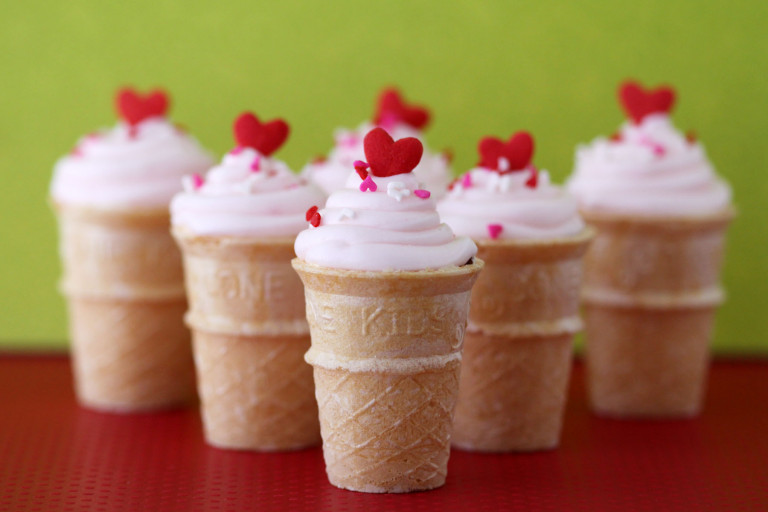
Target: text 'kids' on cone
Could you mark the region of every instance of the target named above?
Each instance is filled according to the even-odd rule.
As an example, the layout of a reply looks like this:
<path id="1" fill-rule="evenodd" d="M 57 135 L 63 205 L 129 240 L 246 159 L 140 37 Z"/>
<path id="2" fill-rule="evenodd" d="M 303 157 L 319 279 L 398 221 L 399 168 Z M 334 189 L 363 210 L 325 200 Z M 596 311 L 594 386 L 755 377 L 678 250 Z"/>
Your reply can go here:
<path id="1" fill-rule="evenodd" d="M 57 163 L 51 190 L 51 198 L 59 220 L 60 250 L 64 271 L 62 290 L 67 299 L 74 375 L 78 401 L 86 407 L 117 412 L 143 411 L 177 406 L 194 401 L 194 375 L 189 332 L 182 322 L 186 304 L 180 255 L 170 235 L 168 205 L 173 194 L 180 190 L 182 176 L 208 168 L 212 161 L 194 140 L 165 118 L 169 100 L 161 90 L 143 96 L 130 89 L 123 89 L 117 94 L 117 107 L 122 121 L 113 129 L 93 133 L 81 139 L 75 149 Z"/>
<path id="2" fill-rule="evenodd" d="M 572 360 L 573 336 L 581 327 L 578 311 L 583 255 L 592 236 L 578 214 L 576 200 L 550 183 L 548 172 L 537 170 L 531 162 L 535 142 L 528 132 L 518 132 L 507 141 L 488 136 L 479 142 L 480 163 L 456 180 L 447 196 L 437 207 L 440 215 L 456 234 L 472 237 L 478 245 L 478 257 L 485 262 L 485 267 L 472 291 L 470 321 L 465 341 L 460 390 L 452 444 L 465 450 L 494 452 L 543 450 L 556 447 L 559 442 Z"/>
<path id="3" fill-rule="evenodd" d="M 589 392 L 592 406 L 600 414 L 622 417 L 683 417 L 698 414 L 703 402 L 715 310 L 724 297 L 719 283 L 726 229 L 733 216 L 730 187 L 716 175 L 701 144 L 693 137 L 679 134 L 668 117 L 674 102 L 674 91 L 666 86 L 650 91 L 631 81 L 620 86 L 619 97 L 630 120 L 611 139 L 599 138 L 577 151 L 576 168 L 568 186 L 578 198 L 585 220 L 596 228 L 597 235 L 585 259 L 585 281 L 583 292 Z"/>
<path id="4" fill-rule="evenodd" d="M 320 438 L 311 367 L 302 359 L 310 344 L 309 329 L 306 321 L 302 284 L 290 265 L 295 237 L 306 225 L 305 212 L 308 207 L 324 200 L 323 192 L 299 178 L 282 162 L 271 157 L 288 136 L 288 125 L 281 119 L 262 124 L 252 113 L 244 113 L 234 122 L 234 131 L 238 146 L 224 157 L 222 163 L 209 171 L 206 177 L 192 176 L 186 182 L 186 191 L 175 197 L 171 206 L 174 235 L 182 248 L 190 307 L 187 320 L 193 331 L 194 352 L 206 439 L 212 445 L 223 448 L 272 451 L 297 449 L 319 444 Z"/>
<path id="5" fill-rule="evenodd" d="M 307 211 L 312 226 L 297 236 L 294 266 L 304 283 L 312 346 L 305 359 L 313 365 L 327 474 L 333 486 L 364 492 L 406 492 L 437 488 L 445 483 L 453 412 L 457 395 L 462 346 L 469 307 L 470 290 L 483 264 L 474 258 L 477 249 L 469 238 L 455 237 L 448 226 L 441 224 L 429 192 L 420 188 L 411 171 L 419 161 L 423 147 L 417 138 L 394 140 L 380 127 L 365 135 L 366 162 L 357 161 L 346 188 L 331 194 L 324 209 Z"/>

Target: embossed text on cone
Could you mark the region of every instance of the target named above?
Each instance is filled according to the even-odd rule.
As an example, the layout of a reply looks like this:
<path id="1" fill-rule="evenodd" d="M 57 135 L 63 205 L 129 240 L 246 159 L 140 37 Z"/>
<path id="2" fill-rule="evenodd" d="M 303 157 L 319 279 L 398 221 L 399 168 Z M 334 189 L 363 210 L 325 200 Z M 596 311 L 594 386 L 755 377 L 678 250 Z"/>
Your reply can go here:
<path id="1" fill-rule="evenodd" d="M 450 448 L 451 424 L 458 388 L 461 354 L 469 306 L 470 290 L 483 264 L 479 259 L 465 266 L 414 272 L 374 272 L 339 270 L 316 266 L 294 258 L 293 265 L 304 283 L 312 347 L 305 357 L 313 366 L 327 474 L 331 483 L 337 487 L 364 492 L 406 492 L 431 489 L 444 485 Z"/>
<path id="2" fill-rule="evenodd" d="M 302 283 L 289 264 L 293 254 L 293 239 L 274 240 L 236 237 L 195 236 L 174 228 L 174 234 L 182 247 L 190 306 L 187 321 L 193 331 L 194 351 L 206 441 L 221 448 L 273 451 L 299 449 L 319 444 L 320 438 L 311 368 L 302 358 L 310 344 L 305 312 Z"/>
<path id="3" fill-rule="evenodd" d="M 622 417 L 682 417 L 696 415 L 702 406 L 709 356 L 709 349 L 716 307 L 722 302 L 723 295 L 719 282 L 726 229 L 734 213 L 727 210 L 710 216 L 683 218 L 644 219 L 586 213 L 584 218 L 597 229 L 597 235 L 585 259 L 585 283 L 583 291 L 589 393 L 593 409 L 600 414 Z"/>
<path id="4" fill-rule="evenodd" d="M 465 340 L 459 397 L 456 409 L 453 444 L 462 449 L 488 452 L 529 451 L 555 448 L 559 441 L 571 367 L 573 336 L 581 327 L 578 311 L 583 255 L 593 235 L 590 229 L 572 237 L 544 241 L 528 240 L 505 240 L 478 242 L 478 257 L 487 263 L 473 289 L 469 328 Z"/>
<path id="5" fill-rule="evenodd" d="M 68 301 L 74 373 L 78 400 L 83 405 L 95 409 L 128 412 L 158 409 L 189 403 L 194 400 L 194 376 L 189 333 L 183 323 L 183 313 L 186 308 L 180 254 L 169 233 L 169 215 L 166 210 L 146 211 L 112 211 L 56 204 L 60 233 L 60 249 L 64 272 L 61 288 Z"/>

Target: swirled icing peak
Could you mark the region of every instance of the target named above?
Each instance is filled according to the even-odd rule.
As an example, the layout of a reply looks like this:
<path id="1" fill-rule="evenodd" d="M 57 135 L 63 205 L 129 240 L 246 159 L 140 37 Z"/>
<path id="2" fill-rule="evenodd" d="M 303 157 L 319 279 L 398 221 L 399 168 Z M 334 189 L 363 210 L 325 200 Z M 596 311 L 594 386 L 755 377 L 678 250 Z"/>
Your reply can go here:
<path id="1" fill-rule="evenodd" d="M 415 165 L 412 160 L 390 155 L 390 160 L 384 159 L 384 175 L 379 175 L 381 162 L 369 162 L 371 171 L 367 170 L 364 162 L 358 162 L 361 173 L 350 172 L 346 188 L 338 190 L 329 197 L 324 208 L 311 208 L 305 212 L 305 219 L 310 222 L 310 227 L 298 235 L 295 246 L 297 256 L 306 262 L 332 268 L 373 271 L 413 271 L 463 265 L 475 255 L 477 248 L 467 237 L 456 237 L 450 228 L 441 222 L 436 209 L 436 204 L 429 191 L 421 188 L 413 172 L 387 173 L 394 168 L 401 170 Z M 399 149 L 414 147 L 400 139 L 387 146 L 391 152 L 398 153 Z M 366 138 L 366 154 L 373 154 L 372 148 L 379 143 L 376 135 Z"/>
<path id="2" fill-rule="evenodd" d="M 243 144 L 248 141 L 243 139 L 237 130 L 238 122 L 245 117 L 241 116 L 235 122 L 235 139 L 239 145 L 227 154 L 219 165 L 211 169 L 205 177 L 198 175 L 187 176 L 184 180 L 184 192 L 176 195 L 171 204 L 172 225 L 198 235 L 233 236 L 292 237 L 306 227 L 305 212 L 308 207 L 323 201 L 326 197 L 318 188 L 295 175 L 284 162 L 267 157 L 255 148 Z"/>
<path id="3" fill-rule="evenodd" d="M 548 171 L 538 171 L 531 161 L 534 145 L 533 137 L 527 132 L 517 132 L 505 143 L 499 139 L 491 137 L 484 138 L 479 142 L 480 163 L 455 181 L 446 197 L 438 203 L 437 209 L 443 219 L 457 234 L 471 237 L 475 240 L 500 239 L 550 239 L 575 235 L 584 229 L 584 223 L 579 215 L 576 200 L 558 187 L 550 183 Z"/>
<path id="4" fill-rule="evenodd" d="M 93 133 L 81 138 L 71 152 L 56 163 L 50 193 L 55 202 L 111 209 L 141 208 L 154 209 L 165 209 L 173 195 L 181 189 L 181 178 L 186 175 L 203 172 L 213 164 L 212 158 L 195 140 L 165 117 L 169 102 L 167 95 L 158 90 L 143 96 L 128 88 L 118 91 L 115 102 L 121 121 L 114 128 Z"/>
<path id="5" fill-rule="evenodd" d="M 650 216 L 711 214 L 727 208 L 731 201 L 731 188 L 717 176 L 701 144 L 692 137 L 683 135 L 673 125 L 667 113 L 675 100 L 671 89 L 662 88 L 647 94 L 629 113 L 632 120 L 624 124 L 618 133 L 609 138 L 598 137 L 591 144 L 577 147 L 575 169 L 566 186 L 577 198 L 583 211 Z M 621 99 L 633 89 L 625 86 L 620 91 Z"/>

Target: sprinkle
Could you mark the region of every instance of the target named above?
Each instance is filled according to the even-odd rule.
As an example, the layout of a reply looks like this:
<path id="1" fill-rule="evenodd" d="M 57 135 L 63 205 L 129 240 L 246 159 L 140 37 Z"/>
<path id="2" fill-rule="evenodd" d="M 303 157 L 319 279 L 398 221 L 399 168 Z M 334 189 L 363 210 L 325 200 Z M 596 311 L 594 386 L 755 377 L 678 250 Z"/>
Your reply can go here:
<path id="1" fill-rule="evenodd" d="M 454 153 L 452 149 L 450 148 L 445 148 L 442 153 L 443 157 L 448 164 L 452 163 L 454 159 Z"/>
<path id="2" fill-rule="evenodd" d="M 406 186 L 405 182 L 396 181 L 388 183 L 387 188 L 387 192 L 388 196 L 392 197 L 399 202 L 405 197 L 407 197 L 411 192 Z"/>
<path id="3" fill-rule="evenodd" d="M 422 199 L 428 199 L 431 195 L 431 194 L 428 190 L 418 189 L 414 191 L 414 195 Z"/>
<path id="4" fill-rule="evenodd" d="M 308 222 L 314 227 L 318 227 L 321 221 L 321 216 L 318 211 L 318 206 L 313 206 L 307 210 L 305 217 Z"/>
<path id="5" fill-rule="evenodd" d="M 393 113 L 388 112 L 381 116 L 381 118 L 378 124 L 383 128 L 389 132 L 393 130 L 397 123 L 399 119 L 397 115 Z"/>
<path id="6" fill-rule="evenodd" d="M 311 163 L 317 165 L 317 164 L 321 164 L 327 161 L 327 157 L 323 155 L 317 155 L 312 161 Z"/>
<path id="7" fill-rule="evenodd" d="M 501 192 L 508 192 L 512 186 L 512 175 L 506 174 L 500 177 L 497 184 Z"/>
<path id="8" fill-rule="evenodd" d="M 204 180 L 201 175 L 197 174 L 191 174 L 193 175 L 184 176 L 182 179 L 182 186 L 186 192 L 193 192 L 197 190 L 203 186 Z"/>
<path id="9" fill-rule="evenodd" d="M 244 147 L 242 146 L 236 146 L 236 147 L 232 149 L 229 153 L 229 154 L 234 156 L 238 155 L 243 151 Z"/>
<path id="10" fill-rule="evenodd" d="M 358 145 L 359 141 L 359 137 L 355 134 L 347 134 L 339 137 L 339 144 L 348 148 L 353 148 Z"/>
<path id="11" fill-rule="evenodd" d="M 487 227 L 490 238 L 494 240 L 498 238 L 503 229 L 502 225 L 498 224 L 489 224 Z"/>
<path id="12" fill-rule="evenodd" d="M 365 162 L 359 160 L 355 160 L 353 164 L 356 171 L 359 176 L 360 176 L 361 180 L 365 180 L 368 176 L 368 171 L 369 165 Z"/>
<path id="13" fill-rule="evenodd" d="M 70 152 L 70 155 L 74 157 L 79 157 L 83 155 L 83 151 L 82 150 L 79 146 L 75 146 Z"/>
<path id="14" fill-rule="evenodd" d="M 340 220 L 346 218 L 353 219 L 357 216 L 356 215 L 355 211 L 349 208 L 345 208 L 341 210 L 340 215 Z"/>
<path id="15" fill-rule="evenodd" d="M 502 173 L 507 172 L 510 168 L 510 163 L 508 159 L 504 157 L 499 157 L 498 159 L 497 166 L 497 170 Z"/>
<path id="16" fill-rule="evenodd" d="M 100 134 L 99 132 L 92 132 L 88 134 L 87 133 L 86 139 L 89 140 L 95 140 L 99 139 L 101 135 Z"/>
<path id="17" fill-rule="evenodd" d="M 471 175 L 468 173 L 461 178 L 461 184 L 463 188 L 468 188 L 472 187 L 472 182 Z"/>
<path id="18" fill-rule="evenodd" d="M 359 189 L 363 192 L 370 190 L 370 191 L 375 192 L 377 191 L 377 187 L 376 183 L 372 180 L 370 176 L 367 176 L 363 181 L 360 186 Z"/>
<path id="19" fill-rule="evenodd" d="M 250 165 L 251 172 L 252 171 L 257 173 L 260 169 L 260 158 L 258 154 L 257 154 L 254 159 Z"/>
<path id="20" fill-rule="evenodd" d="M 530 188 L 536 188 L 538 183 L 538 172 L 536 168 L 532 167 L 530 169 L 531 175 L 525 183 L 526 186 Z"/>
<path id="21" fill-rule="evenodd" d="M 614 132 L 609 138 L 609 140 L 616 142 L 621 141 L 622 139 L 622 134 L 619 132 Z"/>
<path id="22" fill-rule="evenodd" d="M 693 144 L 697 143 L 697 134 L 693 131 L 688 131 L 685 136 L 688 143 Z"/>

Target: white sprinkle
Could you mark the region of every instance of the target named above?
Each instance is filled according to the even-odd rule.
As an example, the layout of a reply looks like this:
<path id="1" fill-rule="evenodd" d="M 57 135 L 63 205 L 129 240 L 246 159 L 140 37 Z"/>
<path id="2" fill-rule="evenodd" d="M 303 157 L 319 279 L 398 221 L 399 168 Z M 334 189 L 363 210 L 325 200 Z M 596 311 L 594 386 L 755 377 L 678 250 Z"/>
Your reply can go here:
<path id="1" fill-rule="evenodd" d="M 357 216 L 356 215 L 355 211 L 349 208 L 345 208 L 341 210 L 340 214 L 339 219 L 342 220 L 346 218 L 353 219 Z"/>
<path id="2" fill-rule="evenodd" d="M 510 165 L 508 159 L 504 157 L 499 157 L 498 160 L 498 170 L 502 172 L 505 172 L 509 170 Z"/>
<path id="3" fill-rule="evenodd" d="M 387 192 L 388 196 L 395 198 L 399 202 L 405 197 L 411 194 L 411 191 L 407 188 L 405 182 L 394 181 L 396 182 L 390 182 L 387 186 Z"/>

